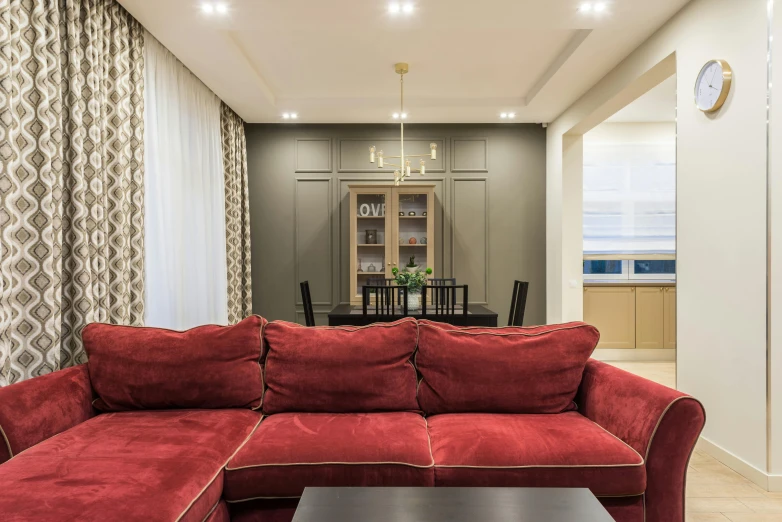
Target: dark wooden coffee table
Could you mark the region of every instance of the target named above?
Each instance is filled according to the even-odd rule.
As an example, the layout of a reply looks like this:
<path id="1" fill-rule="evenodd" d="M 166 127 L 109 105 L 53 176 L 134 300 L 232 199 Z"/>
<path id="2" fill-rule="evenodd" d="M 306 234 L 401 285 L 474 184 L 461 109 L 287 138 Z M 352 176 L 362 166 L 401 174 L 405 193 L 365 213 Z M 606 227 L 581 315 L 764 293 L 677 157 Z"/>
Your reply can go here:
<path id="1" fill-rule="evenodd" d="M 614 522 L 612 518 L 588 489 L 541 488 L 306 488 L 292 522 L 476 522 Z"/>

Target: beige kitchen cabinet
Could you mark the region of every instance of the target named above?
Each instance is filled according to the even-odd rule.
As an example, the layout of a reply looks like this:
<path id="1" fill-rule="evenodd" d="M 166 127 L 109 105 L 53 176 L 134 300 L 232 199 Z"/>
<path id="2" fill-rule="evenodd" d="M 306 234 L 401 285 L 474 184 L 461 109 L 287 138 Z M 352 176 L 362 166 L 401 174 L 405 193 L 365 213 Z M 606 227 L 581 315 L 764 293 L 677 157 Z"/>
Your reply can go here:
<path id="1" fill-rule="evenodd" d="M 664 299 L 665 293 L 663 287 L 636 287 L 636 315 L 635 319 L 636 327 L 636 340 L 635 347 L 645 349 L 659 349 L 664 347 Z"/>
<path id="2" fill-rule="evenodd" d="M 608 286 L 604 287 L 584 287 L 584 321 L 589 324 L 594 325 L 600 332 L 599 348 L 630 349 L 635 348 L 636 342 L 636 296 L 635 287 L 627 287 Z"/>
<path id="3" fill-rule="evenodd" d="M 676 349 L 676 287 L 666 287 L 663 293 L 663 314 L 664 318 L 663 335 L 663 344 L 666 349 Z"/>

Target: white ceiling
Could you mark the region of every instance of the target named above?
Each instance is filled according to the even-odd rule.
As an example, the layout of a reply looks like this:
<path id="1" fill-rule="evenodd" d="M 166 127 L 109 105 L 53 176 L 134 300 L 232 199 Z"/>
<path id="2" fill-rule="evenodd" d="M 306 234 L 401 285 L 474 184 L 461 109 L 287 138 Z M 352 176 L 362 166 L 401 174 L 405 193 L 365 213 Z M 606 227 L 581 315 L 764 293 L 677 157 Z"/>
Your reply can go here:
<path id="1" fill-rule="evenodd" d="M 631 103 L 605 121 L 612 122 L 674 122 L 676 118 L 676 76 L 674 75 Z"/>
<path id="2" fill-rule="evenodd" d="M 399 83 L 392 64 L 403 60 L 411 65 L 405 80 L 405 106 L 411 122 L 496 122 L 501 111 L 514 111 L 518 122 L 551 122 L 690 0 L 611 0 L 605 13 L 589 16 L 577 10 L 582 0 L 416 0 L 413 15 L 389 15 L 386 0 L 223 0 L 229 7 L 228 15 L 205 15 L 200 8 L 202 0 L 119 0 L 121 4 L 247 122 L 279 122 L 284 111 L 298 112 L 300 123 L 388 122 L 399 107 Z"/>

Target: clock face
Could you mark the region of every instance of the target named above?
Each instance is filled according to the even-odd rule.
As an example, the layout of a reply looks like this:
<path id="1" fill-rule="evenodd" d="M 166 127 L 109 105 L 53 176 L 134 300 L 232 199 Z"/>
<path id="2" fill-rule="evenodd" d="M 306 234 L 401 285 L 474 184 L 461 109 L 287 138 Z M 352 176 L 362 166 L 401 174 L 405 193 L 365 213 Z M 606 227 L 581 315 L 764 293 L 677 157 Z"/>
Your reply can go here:
<path id="1" fill-rule="evenodd" d="M 713 112 L 720 108 L 726 99 L 731 80 L 731 74 L 729 66 L 724 62 L 717 60 L 713 60 L 706 63 L 701 70 L 697 79 L 695 87 L 695 98 L 696 106 L 701 110 L 705 112 Z"/>

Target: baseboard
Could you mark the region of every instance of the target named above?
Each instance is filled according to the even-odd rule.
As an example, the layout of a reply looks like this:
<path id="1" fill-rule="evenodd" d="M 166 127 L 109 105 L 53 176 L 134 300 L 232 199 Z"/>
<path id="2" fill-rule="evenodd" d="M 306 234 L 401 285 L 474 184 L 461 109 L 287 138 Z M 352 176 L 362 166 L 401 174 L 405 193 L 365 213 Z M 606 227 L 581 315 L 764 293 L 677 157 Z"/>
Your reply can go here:
<path id="1" fill-rule="evenodd" d="M 762 488 L 767 491 L 782 491 L 782 475 L 770 475 L 764 471 L 759 469 L 723 448 L 703 437 L 700 437 L 696 445 L 697 450 L 707 454 L 748 479 Z"/>
<path id="2" fill-rule="evenodd" d="M 591 357 L 603 361 L 655 362 L 674 362 L 676 359 L 676 349 L 617 349 L 597 348 Z"/>

